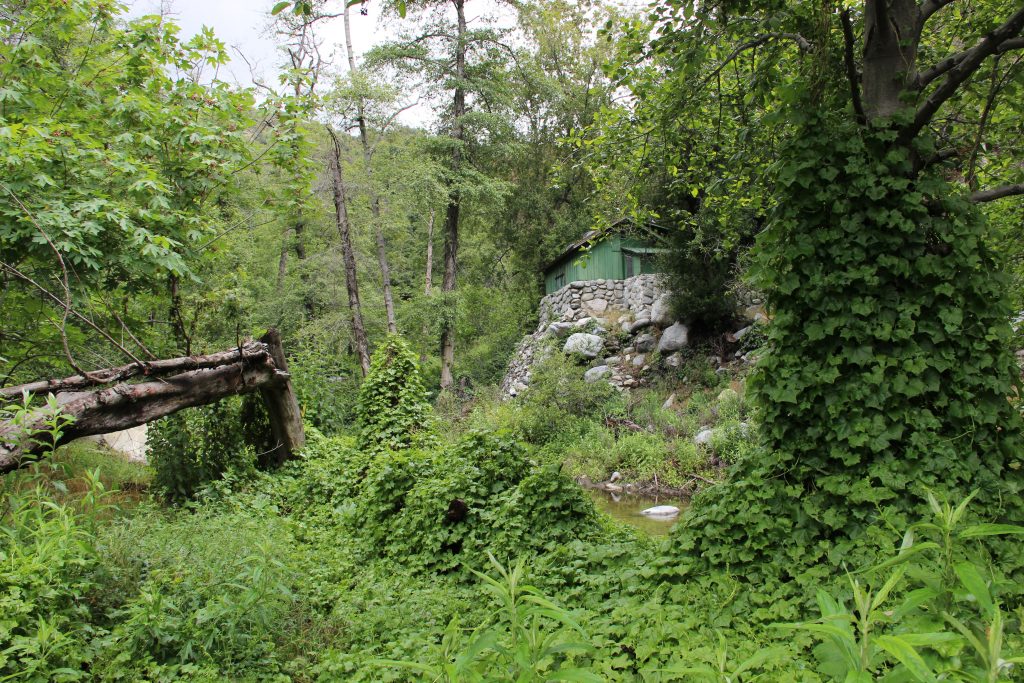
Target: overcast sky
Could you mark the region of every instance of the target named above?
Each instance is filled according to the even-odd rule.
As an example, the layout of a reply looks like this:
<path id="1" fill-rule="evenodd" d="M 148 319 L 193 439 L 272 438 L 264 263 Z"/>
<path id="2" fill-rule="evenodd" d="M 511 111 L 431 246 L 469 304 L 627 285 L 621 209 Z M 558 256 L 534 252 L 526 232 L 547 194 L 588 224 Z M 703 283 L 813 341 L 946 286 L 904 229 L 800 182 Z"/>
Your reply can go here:
<path id="1" fill-rule="evenodd" d="M 170 8 L 170 13 L 181 27 L 183 39 L 198 33 L 204 25 L 212 27 L 216 35 L 230 47 L 232 61 L 220 77 L 244 86 L 251 85 L 254 76 L 275 87 L 277 68 L 284 60 L 267 28 L 270 20 L 269 12 L 276 0 L 156 0 L 128 0 L 129 16 L 134 17 L 160 12 L 161 5 Z M 388 23 L 379 21 L 379 2 L 365 2 L 366 15 L 361 15 L 359 5 L 351 9 L 353 47 L 360 56 L 370 48 L 394 36 L 396 32 Z M 343 22 L 339 19 L 324 24 L 317 30 L 323 41 L 325 57 L 337 52 L 330 61 L 339 66 L 345 63 Z M 477 0 L 467 4 L 467 18 L 470 24 L 484 16 L 493 14 L 498 6 L 493 0 Z M 433 118 L 426 106 L 419 106 L 404 112 L 400 118 L 407 125 L 428 126 Z M 512 21 L 505 10 L 506 21 Z M 336 0 L 340 10 L 342 0 Z"/>
<path id="2" fill-rule="evenodd" d="M 170 8 L 170 13 L 181 27 L 184 40 L 199 32 L 204 25 L 212 27 L 216 35 L 229 46 L 232 60 L 225 71 L 221 71 L 222 78 L 244 86 L 250 85 L 254 77 L 275 86 L 277 70 L 284 59 L 267 27 L 270 22 L 269 12 L 277 0 L 125 0 L 129 6 L 129 16 L 134 17 L 160 12 L 161 5 Z M 394 36 L 401 23 L 397 20 L 378 21 L 380 3 L 371 0 L 360 6 L 367 11 L 367 15 L 361 15 L 359 6 L 353 7 L 351 13 L 353 46 L 359 55 Z M 485 21 L 504 26 L 514 26 L 514 14 L 494 0 L 475 0 L 467 3 L 467 20 L 470 25 Z M 324 55 L 339 67 L 345 63 L 343 22 L 339 19 L 323 24 L 317 31 L 323 41 Z M 434 119 L 425 103 L 403 112 L 399 120 L 407 125 L 427 127 Z M 619 7 L 635 11 L 647 6 L 649 0 L 613 0 Z M 335 0 L 340 10 L 342 0 Z"/>

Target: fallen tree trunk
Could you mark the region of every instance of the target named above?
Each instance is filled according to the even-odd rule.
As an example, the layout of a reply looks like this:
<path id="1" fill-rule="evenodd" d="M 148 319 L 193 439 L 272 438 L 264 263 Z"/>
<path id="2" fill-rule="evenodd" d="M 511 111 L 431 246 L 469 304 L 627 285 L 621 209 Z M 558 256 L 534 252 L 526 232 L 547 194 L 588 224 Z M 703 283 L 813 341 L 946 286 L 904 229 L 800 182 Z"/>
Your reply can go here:
<path id="1" fill-rule="evenodd" d="M 76 375 L 61 379 L 49 379 L 11 387 L 0 388 L 0 398 L 8 400 L 19 400 L 24 392 L 35 394 L 58 393 L 84 390 L 117 382 L 121 382 L 140 376 L 155 377 L 195 370 L 219 367 L 243 358 L 253 360 L 266 353 L 266 346 L 260 342 L 250 341 L 238 348 L 202 356 L 190 356 L 136 363 L 89 372 L 85 375 Z"/>
<path id="2" fill-rule="evenodd" d="M 156 380 L 133 383 L 119 383 L 110 387 L 60 394 L 60 413 L 74 420 L 63 429 L 56 445 L 81 437 L 118 431 L 145 424 L 183 409 L 208 404 L 230 396 L 260 391 L 266 404 L 276 445 L 269 461 L 280 463 L 304 445 L 304 434 L 298 405 L 287 371 L 279 335 L 272 329 L 261 341 L 245 343 L 241 348 L 200 357 L 159 361 L 161 370 L 172 366 L 189 367 L 189 362 L 200 368 Z M 38 409 L 19 420 L 0 423 L 0 473 L 6 473 L 32 461 L 34 456 L 51 449 L 50 426 L 52 411 Z M 69 380 L 49 380 L 11 388 L 19 394 L 28 387 L 51 386 L 77 386 Z M 132 365 L 89 373 L 91 377 L 120 376 Z"/>

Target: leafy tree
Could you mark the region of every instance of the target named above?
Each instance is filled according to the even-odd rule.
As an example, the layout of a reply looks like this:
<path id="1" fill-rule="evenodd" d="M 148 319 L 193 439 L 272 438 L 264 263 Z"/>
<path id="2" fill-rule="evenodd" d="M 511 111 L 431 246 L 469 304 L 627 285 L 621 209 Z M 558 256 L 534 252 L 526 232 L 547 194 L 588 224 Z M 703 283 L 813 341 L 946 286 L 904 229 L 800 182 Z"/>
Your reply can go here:
<path id="1" fill-rule="evenodd" d="M 63 364 L 80 367 L 71 352 L 97 333 L 126 356 L 147 355 L 147 346 L 124 329 L 128 297 L 159 292 L 169 279 L 173 301 L 175 283 L 191 273 L 190 248 L 212 236 L 219 222 L 217 201 L 231 186 L 234 172 L 249 158 L 246 134 L 252 97 L 208 76 L 227 59 L 224 45 L 208 31 L 183 42 L 174 24 L 152 15 L 124 24 L 118 5 L 94 0 L 74 0 L 66 2 L 29 1 L 0 13 L 0 160 L 3 182 L 0 199 L 0 237 L 4 299 L 12 305 L 3 342 L 3 354 L 25 374 L 46 374 Z M 171 301 L 171 327 L 186 350 L 189 344 L 180 308 Z M 110 324 L 119 328 L 131 351 L 103 330 Z M 54 359 L 52 349 L 65 349 L 63 360 Z"/>

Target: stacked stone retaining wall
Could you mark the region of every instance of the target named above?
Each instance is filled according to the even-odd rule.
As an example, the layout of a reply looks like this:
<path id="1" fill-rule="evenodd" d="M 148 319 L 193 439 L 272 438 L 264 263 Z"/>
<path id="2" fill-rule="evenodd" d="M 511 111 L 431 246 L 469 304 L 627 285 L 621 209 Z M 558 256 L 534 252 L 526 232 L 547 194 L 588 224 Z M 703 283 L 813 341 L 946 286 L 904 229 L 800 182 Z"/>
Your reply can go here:
<path id="1" fill-rule="evenodd" d="M 654 302 L 664 291 L 660 275 L 644 274 L 623 280 L 603 279 L 573 282 L 544 297 L 540 304 L 540 331 L 556 321 L 575 321 L 588 317 L 603 317 L 614 311 L 620 314 L 631 314 L 639 319 L 644 312 L 649 312 Z"/>

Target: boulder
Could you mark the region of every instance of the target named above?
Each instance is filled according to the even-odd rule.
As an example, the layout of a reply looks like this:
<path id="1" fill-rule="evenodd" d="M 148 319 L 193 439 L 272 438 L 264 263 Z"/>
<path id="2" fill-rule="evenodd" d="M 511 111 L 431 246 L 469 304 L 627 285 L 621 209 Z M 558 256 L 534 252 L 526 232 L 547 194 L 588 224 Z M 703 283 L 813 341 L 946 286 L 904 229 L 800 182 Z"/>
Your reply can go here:
<path id="1" fill-rule="evenodd" d="M 676 393 L 672 393 L 665 401 L 661 407 L 666 410 L 672 409 L 675 405 L 677 397 Z"/>
<path id="2" fill-rule="evenodd" d="M 667 327 L 674 322 L 672 318 L 671 309 L 669 302 L 670 294 L 662 294 L 653 303 L 651 309 L 651 319 L 654 324 L 662 328 Z"/>
<path id="3" fill-rule="evenodd" d="M 640 330 L 651 326 L 653 324 L 650 318 L 642 317 L 623 328 L 630 334 L 634 334 Z"/>
<path id="4" fill-rule="evenodd" d="M 683 323 L 676 323 L 665 329 L 658 345 L 658 351 L 664 354 L 675 352 L 687 346 L 688 342 L 688 329 Z"/>
<path id="5" fill-rule="evenodd" d="M 731 388 L 727 387 L 721 391 L 717 398 L 718 402 L 729 401 L 733 401 L 738 399 L 739 397 L 737 392 Z"/>
<path id="6" fill-rule="evenodd" d="M 608 307 L 608 302 L 604 299 L 596 298 L 586 303 L 586 308 L 591 312 L 598 315 L 606 312 Z"/>
<path id="7" fill-rule="evenodd" d="M 635 348 L 640 352 L 646 353 L 654 350 L 656 343 L 655 337 L 652 334 L 646 333 L 637 337 L 634 343 Z"/>
<path id="8" fill-rule="evenodd" d="M 694 438 L 694 443 L 697 445 L 709 445 L 714 435 L 714 430 L 710 428 L 701 429 Z"/>
<path id="9" fill-rule="evenodd" d="M 677 352 L 672 354 L 668 356 L 663 359 L 664 364 L 669 367 L 678 368 L 682 365 L 683 360 L 681 354 Z"/>
<path id="10" fill-rule="evenodd" d="M 573 334 L 567 339 L 563 348 L 563 353 L 568 354 L 579 354 L 589 359 L 596 358 L 601 352 L 604 346 L 604 342 L 602 338 L 596 335 L 587 333 L 578 332 Z"/>
<path id="11" fill-rule="evenodd" d="M 592 383 L 600 380 L 611 374 L 611 370 L 608 365 L 603 365 L 587 370 L 584 376 L 585 382 Z"/>
<path id="12" fill-rule="evenodd" d="M 621 473 L 617 471 L 614 471 L 609 478 L 608 482 L 613 483 L 621 479 Z"/>
<path id="13" fill-rule="evenodd" d="M 639 368 L 644 366 L 646 362 L 646 358 L 645 354 L 637 354 L 632 360 L 632 366 Z"/>

